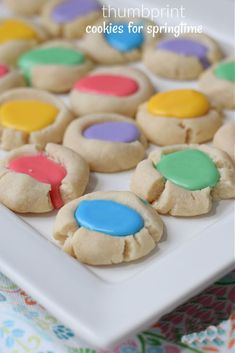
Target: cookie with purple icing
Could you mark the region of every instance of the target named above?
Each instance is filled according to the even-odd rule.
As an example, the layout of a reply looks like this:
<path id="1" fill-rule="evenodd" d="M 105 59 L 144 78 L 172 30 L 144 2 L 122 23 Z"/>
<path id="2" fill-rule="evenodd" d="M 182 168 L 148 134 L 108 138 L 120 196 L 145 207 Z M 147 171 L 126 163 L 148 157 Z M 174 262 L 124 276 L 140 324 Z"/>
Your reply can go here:
<path id="1" fill-rule="evenodd" d="M 165 78 L 179 80 L 192 80 L 197 79 L 202 72 L 213 64 L 219 61 L 222 57 L 222 53 L 216 42 L 208 36 L 204 34 L 189 34 L 175 38 L 168 38 L 158 41 L 157 45 L 147 48 L 144 54 L 143 60 L 147 68 L 148 68 L 155 74 Z"/>
<path id="2" fill-rule="evenodd" d="M 85 116 L 75 120 L 70 124 L 65 133 L 63 144 L 81 155 L 88 163 L 92 171 L 103 172 L 114 172 L 126 170 L 133 168 L 143 159 L 147 145 L 146 139 L 138 126 L 133 120 L 121 115 L 103 113 L 105 114 L 94 114 Z"/>
<path id="3" fill-rule="evenodd" d="M 55 37 L 62 37 L 70 39 L 82 37 L 85 32 L 87 25 L 91 24 L 98 19 L 101 15 L 101 7 L 100 3 L 96 0 L 50 0 L 45 5 L 42 10 L 42 22 L 51 35 Z"/>

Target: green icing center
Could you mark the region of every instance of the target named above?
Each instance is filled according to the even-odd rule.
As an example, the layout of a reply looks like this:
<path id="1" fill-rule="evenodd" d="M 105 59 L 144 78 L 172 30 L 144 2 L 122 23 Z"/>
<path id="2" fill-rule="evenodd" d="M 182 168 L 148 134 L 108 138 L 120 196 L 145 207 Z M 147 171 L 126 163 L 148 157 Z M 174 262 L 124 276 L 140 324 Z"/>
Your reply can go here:
<path id="1" fill-rule="evenodd" d="M 82 64 L 85 60 L 83 53 L 74 50 L 69 48 L 55 47 L 49 48 L 44 48 L 32 50 L 28 52 L 21 56 L 18 62 L 18 66 L 20 67 L 29 83 L 31 82 L 31 76 L 32 68 L 37 65 L 65 65 L 70 66 Z"/>
<path id="2" fill-rule="evenodd" d="M 204 152 L 194 149 L 185 149 L 187 150 L 178 151 L 167 155 L 163 155 L 159 163 L 155 166 L 156 168 L 164 178 L 181 187 L 186 189 L 193 190 L 200 190 L 207 187 L 212 187 L 216 185 L 220 178 L 220 175 L 217 168 L 211 159 Z"/>
<path id="3" fill-rule="evenodd" d="M 233 82 L 235 82 L 235 62 L 229 62 L 227 63 L 223 63 L 217 66 L 214 71 L 215 75 L 217 78 Z"/>

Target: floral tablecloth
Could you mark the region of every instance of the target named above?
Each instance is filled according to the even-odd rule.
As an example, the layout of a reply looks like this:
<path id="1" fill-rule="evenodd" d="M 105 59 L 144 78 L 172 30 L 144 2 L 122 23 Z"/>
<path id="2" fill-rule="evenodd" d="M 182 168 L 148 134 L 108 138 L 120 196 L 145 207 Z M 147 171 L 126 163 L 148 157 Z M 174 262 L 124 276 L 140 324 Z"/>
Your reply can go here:
<path id="1" fill-rule="evenodd" d="M 235 270 L 202 293 L 164 317 L 151 328 L 129 339 L 113 349 L 112 353 L 169 353 L 210 352 L 229 353 L 235 352 Z M 62 324 L 21 289 L 0 273 L 0 353 L 110 353 L 112 352 L 99 352 L 88 347 L 76 337 L 73 331 Z"/>

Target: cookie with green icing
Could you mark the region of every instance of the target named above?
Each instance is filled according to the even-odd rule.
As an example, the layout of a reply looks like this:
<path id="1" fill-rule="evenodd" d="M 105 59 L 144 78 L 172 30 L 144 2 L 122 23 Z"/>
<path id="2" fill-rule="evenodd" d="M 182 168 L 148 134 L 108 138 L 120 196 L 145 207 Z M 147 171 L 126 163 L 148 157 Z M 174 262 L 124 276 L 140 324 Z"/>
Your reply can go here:
<path id="1" fill-rule="evenodd" d="M 69 91 L 76 81 L 88 72 L 93 66 L 90 60 L 87 59 L 84 53 L 79 50 L 74 46 L 64 41 L 52 41 L 43 46 L 31 50 L 23 54 L 18 61 L 18 66 L 21 70 L 25 78 L 30 86 L 46 90 L 57 93 L 63 93 Z"/>
<path id="2" fill-rule="evenodd" d="M 163 224 L 161 218 L 152 208 L 133 193 L 125 191 L 113 191 L 111 192 L 97 192 L 91 193 L 71 202 L 63 207 L 57 215 L 54 230 L 54 238 L 61 243 L 63 250 L 76 258 L 80 261 L 92 265 L 110 265 L 125 262 L 129 262 L 144 257 L 154 249 L 161 238 L 163 233 Z"/>
<path id="3" fill-rule="evenodd" d="M 199 83 L 201 90 L 207 94 L 214 105 L 221 108 L 230 109 L 235 109 L 235 57 L 230 57 L 214 66 L 210 69 L 206 71 L 200 78 Z"/>
<path id="4" fill-rule="evenodd" d="M 139 163 L 132 177 L 131 184 L 131 190 L 140 197 L 150 202 L 155 209 L 160 213 L 176 216 L 195 216 L 208 213 L 211 209 L 213 200 L 235 198 L 235 169 L 233 163 L 226 153 L 206 145 L 174 145 L 152 152 L 147 159 Z"/>

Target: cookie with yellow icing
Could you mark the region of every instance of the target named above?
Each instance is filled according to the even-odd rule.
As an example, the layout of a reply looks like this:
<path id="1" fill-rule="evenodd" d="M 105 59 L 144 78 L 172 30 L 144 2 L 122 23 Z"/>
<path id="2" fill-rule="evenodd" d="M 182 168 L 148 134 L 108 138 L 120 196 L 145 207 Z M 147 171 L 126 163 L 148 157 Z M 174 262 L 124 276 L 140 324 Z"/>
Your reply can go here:
<path id="1" fill-rule="evenodd" d="M 79 79 L 92 69 L 93 65 L 90 59 L 87 58 L 85 54 L 74 45 L 69 42 L 63 41 L 50 41 L 37 48 L 34 48 L 20 56 L 18 60 L 18 65 L 24 75 L 25 78 L 29 85 L 33 87 L 50 91 L 56 93 L 63 93 L 69 91 L 75 83 Z"/>
<path id="2" fill-rule="evenodd" d="M 98 0 L 50 0 L 42 7 L 42 15 L 41 19 L 42 23 L 50 34 L 54 37 L 60 37 L 70 39 L 76 38 L 75 39 L 79 38 L 83 36 L 86 30 L 87 25 L 91 24 L 99 18 L 102 14 L 101 9 L 101 5 Z"/>
<path id="3" fill-rule="evenodd" d="M 48 0 L 4 0 L 4 3 L 8 6 L 10 10 L 14 12 L 15 14 L 25 16 L 31 16 L 39 13 L 42 7 L 47 1 Z"/>
<path id="4" fill-rule="evenodd" d="M 150 44 L 155 43 L 158 36 L 153 37 L 147 30 L 148 26 L 153 26 L 153 22 L 145 18 L 103 18 L 94 24 L 96 32 L 92 31 L 92 26 L 88 26 L 87 31 L 89 32 L 85 35 L 83 45 L 84 49 L 93 60 L 99 64 L 106 65 L 114 65 L 123 64 L 140 60 L 144 51 Z M 104 28 L 104 26 L 108 27 L 109 31 L 97 31 L 101 28 Z"/>
<path id="5" fill-rule="evenodd" d="M 54 238 L 58 241 L 65 252 L 79 260 L 81 262 L 92 265 L 109 265 L 133 261 L 145 256 L 155 249 L 163 234 L 163 223 L 159 215 L 154 211 L 152 207 L 144 202 L 131 192 L 123 191 L 113 191 L 111 192 L 95 192 L 86 195 L 69 203 L 62 208 L 57 215 L 54 228 Z"/>
<path id="6" fill-rule="evenodd" d="M 131 67 L 117 66 L 109 67 L 105 67 L 97 68 L 76 82 L 70 94 L 70 101 L 72 110 L 78 115 L 83 115 L 97 113 L 117 113 L 133 117 L 135 114 L 139 105 L 147 100 L 155 91 L 150 79 L 141 70 Z"/>
<path id="7" fill-rule="evenodd" d="M 179 80 L 192 80 L 197 79 L 200 74 L 211 65 L 221 60 L 223 55 L 219 46 L 212 38 L 204 34 L 195 34 L 192 33 L 183 35 L 176 38 L 164 38 L 158 41 L 157 44 L 146 49 L 143 59 L 144 63 L 154 74 L 165 78 Z"/>
<path id="8" fill-rule="evenodd" d="M 223 119 L 222 113 L 211 105 L 207 97 L 202 93 L 198 91 L 190 89 L 177 89 L 158 93 L 150 98 L 148 102 L 141 105 L 138 110 L 136 119 L 149 141 L 158 145 L 163 146 L 181 143 L 202 143 L 211 140 L 218 129 L 221 126 Z"/>
<path id="9" fill-rule="evenodd" d="M 61 208 L 65 204 L 76 198 L 81 196 L 84 192 L 89 180 L 89 168 L 87 164 L 80 155 L 60 145 L 50 143 L 45 146 L 45 149 L 35 145 L 25 145 L 11 151 L 4 159 L 0 161 L 0 202 L 13 211 L 21 213 L 42 213 Z"/>
<path id="10" fill-rule="evenodd" d="M 20 88 L 16 89 L 10 90 L 0 95 L 0 147 L 6 150 L 10 150 L 29 143 L 33 143 L 44 147 L 48 142 L 61 143 L 66 128 L 72 120 L 73 116 L 60 99 L 44 91 L 30 88 Z"/>
<path id="11" fill-rule="evenodd" d="M 233 121 L 234 122 L 227 123 L 222 126 L 216 133 L 214 137 L 213 142 L 214 146 L 226 152 L 231 158 L 235 163 L 235 122 Z"/>
<path id="12" fill-rule="evenodd" d="M 0 62 L 7 64 L 15 64 L 19 56 L 23 53 L 42 41 L 47 40 L 48 36 L 44 30 L 39 25 L 27 20 L 20 18 L 2 18 L 0 21 Z"/>
<path id="13" fill-rule="evenodd" d="M 213 200 L 231 199 L 235 197 L 235 168 L 229 156 L 224 152 L 206 145 L 192 145 L 176 145 L 163 148 L 152 152 L 147 159 L 139 163 L 131 179 L 131 190 L 140 197 L 146 200 L 161 214 L 169 214 L 173 216 L 179 216 L 190 217 L 208 213 L 211 209 Z"/>
<path id="14" fill-rule="evenodd" d="M 22 87 L 26 85 L 25 81 L 23 77 L 19 71 L 14 69 L 8 65 L 2 64 L 0 64 L 0 94 L 1 94 L 10 89 L 18 87 Z"/>
<path id="15" fill-rule="evenodd" d="M 103 172 L 114 172 L 126 170 L 133 168 L 144 158 L 145 151 L 147 147 L 147 141 L 137 124 L 132 119 L 116 114 L 104 113 L 102 114 L 93 114 L 74 120 L 68 127 L 64 136 L 63 144 L 83 156 L 83 157 L 88 163 L 92 171 Z"/>
<path id="16" fill-rule="evenodd" d="M 208 96 L 215 106 L 222 108 L 229 109 L 235 109 L 235 57 L 230 57 L 223 61 L 222 61 L 206 71 L 201 75 L 198 83 L 201 90 Z"/>

